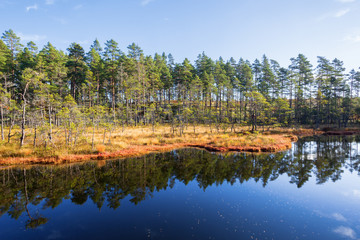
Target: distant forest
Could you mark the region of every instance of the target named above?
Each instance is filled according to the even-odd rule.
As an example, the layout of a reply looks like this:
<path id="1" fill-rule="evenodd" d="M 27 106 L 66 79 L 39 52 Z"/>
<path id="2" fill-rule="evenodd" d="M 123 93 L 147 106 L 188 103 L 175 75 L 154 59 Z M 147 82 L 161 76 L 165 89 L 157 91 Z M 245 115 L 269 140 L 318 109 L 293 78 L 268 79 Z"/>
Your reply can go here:
<path id="1" fill-rule="evenodd" d="M 360 111 L 360 72 L 355 70 L 346 73 L 342 62 L 338 59 L 330 60 L 324 57 L 318 57 L 317 65 L 313 66 L 302 53 L 292 59 L 289 67 L 281 67 L 278 62 L 265 56 L 252 62 L 244 59 L 214 60 L 202 52 L 192 64 L 187 58 L 181 63 L 175 63 L 171 54 L 156 54 L 152 56 L 146 56 L 141 48 L 133 42 L 125 51 L 120 50 L 116 41 L 110 39 L 102 46 L 96 39 L 87 53 L 79 43 L 72 43 L 65 52 L 57 49 L 50 42 L 40 49 L 31 41 L 25 47 L 20 43 L 20 39 L 11 29 L 3 33 L 0 42 L 0 84 L 1 134 L 3 140 L 9 140 L 13 136 L 12 129 L 16 128 L 21 129 L 21 139 L 25 134 L 25 128 L 37 128 L 51 140 L 53 126 L 68 129 L 68 134 L 90 127 L 100 126 L 110 129 L 116 126 L 130 126 L 168 124 L 180 130 L 190 124 L 205 124 L 220 128 L 224 126 L 250 126 L 252 131 L 259 127 L 292 126 L 305 126 L 317 127 L 327 125 L 342 127 L 358 122 Z M 5 127 L 8 131 L 5 136 Z"/>

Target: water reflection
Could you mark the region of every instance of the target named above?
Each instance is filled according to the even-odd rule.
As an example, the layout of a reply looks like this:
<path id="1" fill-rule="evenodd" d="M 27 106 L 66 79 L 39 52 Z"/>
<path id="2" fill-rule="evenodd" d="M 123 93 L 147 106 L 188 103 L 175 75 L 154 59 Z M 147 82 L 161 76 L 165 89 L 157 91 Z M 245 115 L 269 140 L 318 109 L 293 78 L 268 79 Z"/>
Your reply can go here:
<path id="1" fill-rule="evenodd" d="M 117 209 L 125 197 L 131 196 L 130 201 L 135 204 L 152 197 L 154 193 L 174 187 L 176 180 L 187 184 L 193 181 L 197 181 L 199 188 L 204 190 L 211 185 L 220 185 L 225 182 L 233 184 L 237 181 L 242 183 L 253 179 L 257 182 L 261 182 L 264 187 L 271 181 L 275 180 L 281 175 L 285 174 L 290 177 L 290 182 L 300 188 L 312 177 L 315 177 L 318 184 L 322 184 L 330 180 L 335 182 L 340 179 L 344 169 L 348 169 L 352 172 L 360 170 L 359 146 L 360 138 L 357 136 L 337 137 L 315 137 L 303 139 L 295 144 L 290 151 L 274 154 L 255 154 L 231 153 L 220 155 L 197 149 L 184 149 L 165 153 L 148 155 L 140 158 L 112 161 L 93 162 L 82 164 L 59 166 L 40 166 L 20 168 L 8 168 L 0 171 L 0 215 L 8 214 L 12 219 L 18 219 L 22 216 L 27 216 L 26 228 L 35 228 L 48 222 L 47 218 L 37 211 L 31 212 L 29 205 L 41 207 L 42 211 L 49 208 L 55 208 L 61 204 L 64 199 L 70 199 L 74 204 L 82 205 L 90 199 L 96 205 L 99 210 L 105 205 L 110 208 Z M 338 228 L 337 232 L 345 230 Z"/>

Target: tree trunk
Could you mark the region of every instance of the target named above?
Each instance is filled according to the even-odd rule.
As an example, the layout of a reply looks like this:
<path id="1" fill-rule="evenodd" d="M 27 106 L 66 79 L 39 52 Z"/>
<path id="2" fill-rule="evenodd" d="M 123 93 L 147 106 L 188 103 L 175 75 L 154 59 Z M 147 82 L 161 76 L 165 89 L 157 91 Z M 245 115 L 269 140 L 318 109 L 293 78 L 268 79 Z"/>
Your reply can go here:
<path id="1" fill-rule="evenodd" d="M 49 118 L 49 142 L 52 143 L 52 123 L 51 110 L 51 106 L 49 103 L 49 108 L 48 112 Z"/>
<path id="2" fill-rule="evenodd" d="M 33 146 L 35 149 L 36 145 L 37 131 L 37 127 L 35 124 L 34 131 L 34 135 Z"/>
<path id="3" fill-rule="evenodd" d="M 109 137 L 108 144 L 111 145 L 111 137 L 112 129 L 110 126 L 109 131 Z"/>
<path id="4" fill-rule="evenodd" d="M 22 117 L 21 132 L 20 145 L 20 149 L 23 146 L 25 137 L 25 128 L 26 116 L 25 118 L 26 112 L 26 101 L 24 98 L 23 107 Z"/>
<path id="5" fill-rule="evenodd" d="M 11 135 L 12 127 L 13 129 L 14 123 L 15 121 L 12 119 L 10 119 L 10 123 L 8 135 L 8 143 L 10 143 L 11 137 L 14 135 Z"/>
<path id="6" fill-rule="evenodd" d="M 94 117 L 92 120 L 93 126 L 92 141 L 92 150 L 94 150 L 94 142 L 95 128 Z"/>
<path id="7" fill-rule="evenodd" d="M 1 138 L 3 142 L 4 140 L 4 133 L 3 118 L 3 108 L 2 105 L 0 109 L 1 111 Z"/>

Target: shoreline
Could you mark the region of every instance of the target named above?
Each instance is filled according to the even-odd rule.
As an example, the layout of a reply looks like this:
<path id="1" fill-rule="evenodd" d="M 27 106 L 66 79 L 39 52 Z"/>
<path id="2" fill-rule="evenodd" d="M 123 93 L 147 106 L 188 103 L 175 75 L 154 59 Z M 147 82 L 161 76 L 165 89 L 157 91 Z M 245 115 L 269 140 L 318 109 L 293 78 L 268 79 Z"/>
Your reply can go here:
<path id="1" fill-rule="evenodd" d="M 55 165 L 100 160 L 108 160 L 120 158 L 137 157 L 156 152 L 165 152 L 183 148 L 194 148 L 203 149 L 212 152 L 217 152 L 221 153 L 232 152 L 259 153 L 272 153 L 284 151 L 289 149 L 292 147 L 292 143 L 297 141 L 299 138 L 311 136 L 329 136 L 333 135 L 337 136 L 341 135 L 346 136 L 360 133 L 357 131 L 331 131 L 327 132 L 310 130 L 311 129 L 304 129 L 302 130 L 294 130 L 291 134 L 282 132 L 278 133 L 265 132 L 259 136 L 278 142 L 276 142 L 263 144 L 262 142 L 243 145 L 238 144 L 228 144 L 228 142 L 218 145 L 220 144 L 206 142 L 196 143 L 189 143 L 185 142 L 181 143 L 174 143 L 158 145 L 135 145 L 116 151 L 85 154 L 69 154 L 61 156 L 57 156 L 39 157 L 35 156 L 15 157 L 10 157 L 0 158 L 0 166 L 33 165 Z M 229 138 L 230 143 L 232 138 Z"/>
<path id="2" fill-rule="evenodd" d="M 161 152 L 168 152 L 176 149 L 189 148 L 194 148 L 203 149 L 212 152 L 219 152 L 223 153 L 228 152 L 262 153 L 272 153 L 284 151 L 290 149 L 292 146 L 292 142 L 288 142 L 290 143 L 274 144 L 270 146 L 237 146 L 219 147 L 206 144 L 190 144 L 184 143 L 155 146 L 136 146 L 113 152 L 108 152 L 93 154 L 77 154 L 54 157 L 12 157 L 0 159 L 0 166 L 27 165 L 45 164 L 54 165 L 71 163 L 84 162 L 94 160 L 109 160 L 119 158 L 137 157 L 152 153 Z"/>

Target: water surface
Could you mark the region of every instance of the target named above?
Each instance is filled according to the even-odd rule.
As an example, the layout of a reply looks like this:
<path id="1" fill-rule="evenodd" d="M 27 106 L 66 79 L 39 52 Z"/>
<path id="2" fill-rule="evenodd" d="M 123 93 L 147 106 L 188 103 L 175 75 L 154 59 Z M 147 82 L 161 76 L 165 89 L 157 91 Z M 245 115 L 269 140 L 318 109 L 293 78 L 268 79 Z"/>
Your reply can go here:
<path id="1" fill-rule="evenodd" d="M 274 154 L 255 154 L 233 153 L 219 155 L 196 149 L 185 149 L 124 160 L 91 162 L 73 165 L 8 168 L 0 170 L 0 239 L 103 239 L 107 238 L 126 239 L 356 239 L 360 238 L 360 159 L 359 155 L 360 137 L 339 137 L 305 138 L 294 144 L 292 150 Z"/>

